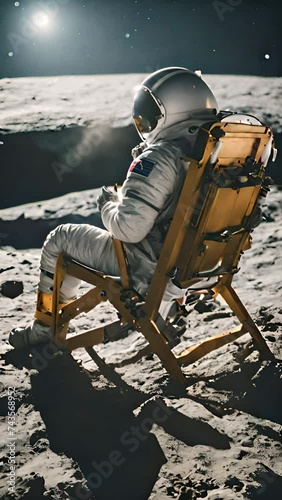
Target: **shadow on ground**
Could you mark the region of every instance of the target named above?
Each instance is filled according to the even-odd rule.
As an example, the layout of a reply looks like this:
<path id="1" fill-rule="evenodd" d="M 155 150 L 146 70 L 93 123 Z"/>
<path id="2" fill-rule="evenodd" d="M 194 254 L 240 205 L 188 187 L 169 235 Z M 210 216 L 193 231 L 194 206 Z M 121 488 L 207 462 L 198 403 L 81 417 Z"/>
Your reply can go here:
<path id="1" fill-rule="evenodd" d="M 189 418 L 165 404 L 162 398 L 148 399 L 148 395 L 131 388 L 121 380 L 116 372 L 105 372 L 104 375 L 115 380 L 116 385 L 101 386 L 101 374 L 92 380 L 69 354 L 56 354 L 37 371 L 31 371 L 31 387 L 32 401 L 35 407 L 39 411 L 46 426 L 50 447 L 55 453 L 64 454 L 76 461 L 88 483 L 90 489 L 97 500 L 109 500 L 119 498 L 134 500 L 144 500 L 149 497 L 162 466 L 167 460 L 155 435 L 150 432 L 155 422 L 168 433 L 190 446 L 202 444 L 219 449 L 226 449 L 230 447 L 228 437 L 220 433 L 208 424 Z M 34 356 L 43 358 L 41 347 L 32 350 L 33 358 L 26 352 L 19 353 L 12 351 L 6 355 L 6 361 L 20 367 L 34 368 L 33 360 Z M 134 416 L 133 409 L 141 407 L 138 416 Z"/>
<path id="2" fill-rule="evenodd" d="M 275 363 L 269 361 L 264 363 L 259 362 L 246 362 L 241 365 L 239 369 L 231 373 L 219 375 L 210 380 L 208 376 L 205 381 L 206 387 L 224 393 L 228 395 L 222 404 L 228 412 L 230 409 L 239 410 L 245 412 L 262 419 L 267 419 L 282 425 L 282 362 L 278 361 Z M 219 402 L 213 401 L 209 392 L 209 396 L 195 397 L 194 399 L 203 404 L 212 412 L 220 415 L 221 411 Z"/>
<path id="3" fill-rule="evenodd" d="M 73 224 L 90 224 L 97 227 L 104 228 L 100 214 L 94 211 L 90 216 L 84 216 L 73 213 L 65 216 L 49 219 L 33 219 L 22 216 L 15 220 L 7 221 L 2 221 L 0 218 L 0 244 L 7 246 L 11 246 L 18 249 L 41 248 L 48 234 L 58 226 L 62 224 L 72 223 Z"/>
<path id="4" fill-rule="evenodd" d="M 0 208 L 5 208 L 35 201 L 53 198 L 71 192 L 100 187 L 104 184 L 109 185 L 123 182 L 132 159 L 130 150 L 141 141 L 133 124 L 123 128 L 110 129 L 112 128 L 98 129 L 74 125 L 70 127 L 62 127 L 61 129 L 7 134 L 0 134 L 0 139 L 4 144 L 0 149 L 0 162 L 3 169 L 0 188 Z"/>

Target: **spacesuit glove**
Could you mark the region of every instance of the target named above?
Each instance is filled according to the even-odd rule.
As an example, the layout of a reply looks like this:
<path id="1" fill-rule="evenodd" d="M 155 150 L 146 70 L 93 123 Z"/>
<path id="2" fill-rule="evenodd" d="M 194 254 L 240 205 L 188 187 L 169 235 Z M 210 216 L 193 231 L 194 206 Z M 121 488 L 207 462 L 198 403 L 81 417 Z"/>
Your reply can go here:
<path id="1" fill-rule="evenodd" d="M 143 153 L 147 146 L 145 142 L 142 142 L 136 146 L 132 149 L 131 154 L 134 160 L 135 159 L 139 156 L 139 155 Z"/>
<path id="2" fill-rule="evenodd" d="M 101 210 L 105 203 L 106 203 L 109 201 L 116 201 L 116 196 L 110 189 L 105 186 L 103 186 L 102 189 L 102 193 L 98 196 L 96 201 L 98 210 L 101 212 Z"/>

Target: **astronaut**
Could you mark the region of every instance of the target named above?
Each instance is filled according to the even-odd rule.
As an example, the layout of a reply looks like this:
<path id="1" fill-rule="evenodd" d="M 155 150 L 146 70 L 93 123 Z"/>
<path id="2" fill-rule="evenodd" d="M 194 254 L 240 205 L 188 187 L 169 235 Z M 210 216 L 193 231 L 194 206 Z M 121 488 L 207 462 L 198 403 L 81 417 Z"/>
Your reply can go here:
<path id="1" fill-rule="evenodd" d="M 211 90 L 199 75 L 183 67 L 169 67 L 157 71 L 146 78 L 136 92 L 133 105 L 133 120 L 143 143 L 133 150 L 133 159 L 126 178 L 118 193 L 104 186 L 96 202 L 106 230 L 85 224 L 64 224 L 59 226 L 49 234 L 43 246 L 40 265 L 39 291 L 52 294 L 54 271 L 58 255 L 63 251 L 82 263 L 100 271 L 115 276 L 119 275 L 119 268 L 112 240 L 112 237 L 123 241 L 131 270 L 133 285 L 141 295 L 145 294 L 156 265 L 169 225 L 172 219 L 189 165 L 184 158 L 191 153 L 198 129 L 203 123 L 217 121 L 218 104 Z M 9 341 L 11 345 L 18 348 L 51 340 L 51 328 L 34 319 L 31 325 L 13 330 L 10 334 Z M 66 275 L 60 291 L 60 303 L 67 303 L 77 296 L 80 282 L 77 278 Z M 182 296 L 183 292 L 169 281 L 159 312 L 165 318 L 171 305 L 172 299 Z"/>

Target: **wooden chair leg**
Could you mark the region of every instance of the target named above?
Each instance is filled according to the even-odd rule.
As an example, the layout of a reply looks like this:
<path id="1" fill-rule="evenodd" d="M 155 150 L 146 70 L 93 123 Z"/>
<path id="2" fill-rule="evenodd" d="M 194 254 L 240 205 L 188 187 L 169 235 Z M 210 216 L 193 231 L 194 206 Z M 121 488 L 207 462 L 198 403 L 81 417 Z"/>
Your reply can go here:
<path id="1" fill-rule="evenodd" d="M 68 322 L 63 325 L 59 326 L 60 314 L 59 316 L 60 308 L 60 304 L 59 300 L 60 294 L 60 289 L 66 273 L 66 269 L 64 266 L 64 255 L 60 254 L 57 261 L 54 279 L 54 284 L 52 306 L 52 322 L 51 327 L 55 342 L 57 342 L 60 344 L 64 343 L 66 336 L 67 332 Z"/>
<path id="2" fill-rule="evenodd" d="M 275 357 L 270 350 L 260 331 L 244 306 L 233 288 L 230 283 L 226 285 L 222 287 L 219 292 L 220 294 L 242 324 L 248 333 L 249 332 L 252 337 L 255 344 L 262 355 L 264 359 L 275 361 Z"/>
<path id="3" fill-rule="evenodd" d="M 146 316 L 138 319 L 138 324 L 142 333 L 150 344 L 152 352 L 156 354 L 159 358 L 170 376 L 176 381 L 186 385 L 186 378 L 183 373 L 177 360 L 165 340 L 161 335 L 155 323 Z"/>

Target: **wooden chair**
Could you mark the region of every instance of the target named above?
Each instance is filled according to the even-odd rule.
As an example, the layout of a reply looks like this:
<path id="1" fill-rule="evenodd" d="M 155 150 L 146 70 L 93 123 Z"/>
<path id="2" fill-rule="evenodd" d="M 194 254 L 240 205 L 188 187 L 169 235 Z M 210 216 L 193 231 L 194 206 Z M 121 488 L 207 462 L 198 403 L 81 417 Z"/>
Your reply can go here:
<path id="1" fill-rule="evenodd" d="M 122 322 L 132 325 L 132 329 L 142 332 L 149 344 L 148 348 L 143 350 L 144 355 L 150 351 L 158 355 L 164 367 L 173 379 L 185 384 L 186 379 L 180 367 L 194 362 L 215 349 L 233 341 L 248 332 L 263 358 L 275 360 L 260 332 L 232 286 L 233 277 L 239 270 L 238 266 L 241 256 L 251 245 L 251 233 L 259 215 L 259 198 L 269 191 L 264 162 L 268 152 L 273 146 L 272 130 L 265 126 L 223 122 L 205 125 L 199 131 L 192 158 L 186 158 L 190 165 L 174 216 L 169 228 L 154 274 L 145 297 L 141 296 L 132 288 L 123 243 L 113 239 L 120 268 L 120 277 L 111 277 L 77 262 L 67 255 L 61 253 L 57 262 L 53 295 L 49 296 L 39 292 L 36 316 L 42 322 L 51 325 L 55 341 L 64 345 L 70 351 L 83 346 L 93 356 L 93 345 L 110 340 L 114 323 L 67 338 L 68 322 L 82 312 L 87 312 L 103 301 L 110 301 L 116 309 Z M 171 349 L 174 344 L 172 330 L 167 335 L 166 328 L 157 327 L 158 310 L 169 279 L 181 289 L 192 289 L 193 297 L 207 294 L 212 298 L 221 295 L 240 322 L 238 328 L 206 339 L 175 356 Z M 81 297 L 65 305 L 59 305 L 59 293 L 65 272 L 95 286 Z"/>

